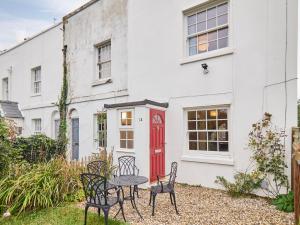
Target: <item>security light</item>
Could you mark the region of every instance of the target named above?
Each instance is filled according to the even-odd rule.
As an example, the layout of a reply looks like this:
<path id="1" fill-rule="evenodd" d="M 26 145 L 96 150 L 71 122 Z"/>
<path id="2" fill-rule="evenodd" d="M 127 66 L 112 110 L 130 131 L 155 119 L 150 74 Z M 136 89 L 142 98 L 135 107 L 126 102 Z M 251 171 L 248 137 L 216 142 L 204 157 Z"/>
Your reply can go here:
<path id="1" fill-rule="evenodd" d="M 208 74 L 209 73 L 208 66 L 206 63 L 205 63 L 201 64 L 201 65 L 204 71 L 203 72 L 204 74 Z"/>

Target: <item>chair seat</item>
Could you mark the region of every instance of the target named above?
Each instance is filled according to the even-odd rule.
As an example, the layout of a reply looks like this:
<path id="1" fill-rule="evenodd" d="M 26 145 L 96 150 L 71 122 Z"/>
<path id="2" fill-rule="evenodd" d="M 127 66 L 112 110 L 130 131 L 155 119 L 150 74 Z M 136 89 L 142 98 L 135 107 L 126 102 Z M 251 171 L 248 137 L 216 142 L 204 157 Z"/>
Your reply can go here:
<path id="1" fill-rule="evenodd" d="M 98 198 L 94 200 L 95 199 L 92 199 L 88 198 L 87 204 L 89 204 L 89 205 L 97 207 L 97 206 L 104 207 L 108 206 L 109 207 L 113 206 L 118 203 L 118 198 L 116 197 L 107 197 L 107 203 L 105 206 L 105 200 L 104 198 L 98 199 Z"/>
<path id="2" fill-rule="evenodd" d="M 161 185 L 152 186 L 151 188 L 151 192 L 160 193 L 168 193 L 173 191 L 173 187 L 168 184 L 163 184 L 163 188 L 162 189 Z"/>

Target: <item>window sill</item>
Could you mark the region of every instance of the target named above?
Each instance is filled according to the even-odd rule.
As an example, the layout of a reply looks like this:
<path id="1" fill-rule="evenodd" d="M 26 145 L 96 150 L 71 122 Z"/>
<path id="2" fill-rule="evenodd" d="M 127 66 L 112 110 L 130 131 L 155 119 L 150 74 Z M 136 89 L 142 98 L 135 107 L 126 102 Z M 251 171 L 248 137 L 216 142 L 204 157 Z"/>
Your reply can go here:
<path id="1" fill-rule="evenodd" d="M 206 155 L 202 154 L 204 155 L 183 155 L 181 158 L 182 161 L 193 162 L 205 163 L 212 164 L 216 164 L 233 166 L 234 165 L 234 161 L 232 157 L 227 155 L 228 156 L 222 155 Z"/>
<path id="2" fill-rule="evenodd" d="M 36 97 L 41 96 L 40 92 L 39 94 L 33 94 L 29 97 Z"/>
<path id="3" fill-rule="evenodd" d="M 229 55 L 234 53 L 234 49 L 230 47 L 226 47 L 228 48 L 225 48 L 209 52 L 188 57 L 184 58 L 180 61 L 180 65 L 182 65 L 190 63 L 204 60 L 212 58 L 214 58 L 222 56 Z"/>
<path id="4" fill-rule="evenodd" d="M 128 153 L 135 154 L 135 153 L 134 149 L 118 149 L 115 151 L 122 153 Z"/>
<path id="5" fill-rule="evenodd" d="M 93 81 L 91 87 L 92 85 L 92 87 L 101 85 L 109 83 L 113 82 L 112 81 L 112 79 L 110 78 L 105 78 L 101 79 Z"/>

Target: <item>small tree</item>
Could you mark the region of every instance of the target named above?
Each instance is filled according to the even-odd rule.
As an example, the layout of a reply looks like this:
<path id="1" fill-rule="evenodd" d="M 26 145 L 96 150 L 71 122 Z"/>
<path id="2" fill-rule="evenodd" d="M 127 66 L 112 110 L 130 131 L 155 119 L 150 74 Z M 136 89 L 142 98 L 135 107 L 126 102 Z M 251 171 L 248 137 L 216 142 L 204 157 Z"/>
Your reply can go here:
<path id="1" fill-rule="evenodd" d="M 284 130 L 280 130 L 273 126 L 271 122 L 271 114 L 265 113 L 264 118 L 260 121 L 252 125 L 252 129 L 249 135 L 249 141 L 248 145 L 253 153 L 252 157 L 256 163 L 258 171 L 264 175 L 264 179 L 267 183 L 263 189 L 265 190 L 274 197 L 278 196 L 283 187 L 289 189 L 288 178 L 285 172 L 285 168 L 287 168 L 285 161 L 285 147 L 283 141 L 286 135 Z"/>

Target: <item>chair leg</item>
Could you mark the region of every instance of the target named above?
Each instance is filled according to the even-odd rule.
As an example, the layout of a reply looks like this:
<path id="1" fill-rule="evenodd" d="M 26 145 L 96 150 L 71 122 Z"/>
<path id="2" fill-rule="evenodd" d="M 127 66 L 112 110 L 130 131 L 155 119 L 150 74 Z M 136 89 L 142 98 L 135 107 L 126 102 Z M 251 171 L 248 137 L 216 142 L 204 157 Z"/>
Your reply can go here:
<path id="1" fill-rule="evenodd" d="M 124 213 L 123 206 L 123 202 L 120 201 L 119 203 L 122 215 L 123 218 L 126 223 L 126 219 Z"/>
<path id="2" fill-rule="evenodd" d="M 179 214 L 177 207 L 176 201 L 175 192 L 172 192 L 172 194 L 174 202 L 175 209 L 177 214 Z"/>
<path id="3" fill-rule="evenodd" d="M 87 221 L 87 214 L 89 206 L 85 206 L 85 214 L 84 221 L 84 225 L 86 225 Z"/>
<path id="4" fill-rule="evenodd" d="M 170 200 L 172 205 L 174 205 L 172 197 L 172 194 L 170 192 Z"/>
<path id="5" fill-rule="evenodd" d="M 109 209 L 103 209 L 105 222 L 105 225 L 108 225 L 108 219 Z"/>
<path id="6" fill-rule="evenodd" d="M 151 202 L 152 198 L 152 191 L 150 191 L 150 195 L 149 204 L 150 207 L 152 200 Z"/>
<path id="7" fill-rule="evenodd" d="M 155 195 L 153 192 L 152 199 L 153 197 L 152 202 L 152 216 L 154 216 L 155 204 L 156 193 Z"/>
<path id="8" fill-rule="evenodd" d="M 98 207 L 98 215 L 100 218 L 101 211 L 100 207 L 99 209 Z"/>
<path id="9" fill-rule="evenodd" d="M 137 194 L 137 197 L 140 198 L 139 194 L 139 190 L 137 185 L 134 186 L 134 190 Z"/>

